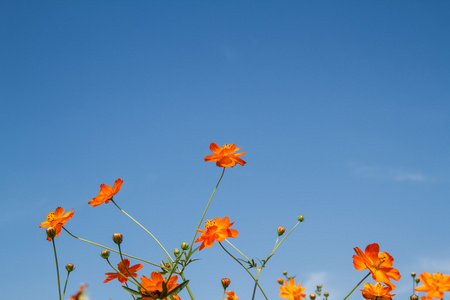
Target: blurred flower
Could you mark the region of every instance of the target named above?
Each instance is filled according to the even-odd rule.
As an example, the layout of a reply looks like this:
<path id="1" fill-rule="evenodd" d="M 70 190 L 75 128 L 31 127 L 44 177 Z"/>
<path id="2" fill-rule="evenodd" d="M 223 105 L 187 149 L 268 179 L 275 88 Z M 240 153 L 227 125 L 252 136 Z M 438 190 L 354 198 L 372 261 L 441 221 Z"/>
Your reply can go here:
<path id="1" fill-rule="evenodd" d="M 238 300 L 238 297 L 235 295 L 234 291 L 229 291 L 224 293 L 228 294 L 227 295 L 227 296 L 226 300 Z"/>
<path id="2" fill-rule="evenodd" d="M 205 226 L 206 230 L 198 229 L 196 230 L 202 233 L 196 241 L 196 243 L 202 241 L 199 251 L 205 247 L 209 248 L 213 245 L 214 241 L 221 242 L 229 237 L 236 238 L 238 234 L 238 231 L 234 229 L 229 229 L 234 223 L 230 223 L 229 218 L 226 216 L 222 219 L 218 217 L 213 220 L 209 220 L 205 222 Z"/>
<path id="3" fill-rule="evenodd" d="M 73 295 L 68 299 L 71 300 L 81 300 L 88 299 L 88 298 L 83 296 L 87 288 L 88 284 L 81 284 L 77 293 Z"/>
<path id="4" fill-rule="evenodd" d="M 399 280 L 401 276 L 398 270 L 392 267 L 394 259 L 389 253 L 385 252 L 379 253 L 379 244 L 374 243 L 367 246 L 364 254 L 357 246 L 354 249 L 357 255 L 353 255 L 353 263 L 356 270 L 361 270 L 368 269 L 372 274 L 373 279 L 378 282 L 382 282 L 386 284 L 393 289 L 395 286 L 390 282 L 390 278 L 391 278 L 397 281 Z"/>
<path id="5" fill-rule="evenodd" d="M 42 222 L 40 226 L 40 228 L 54 227 L 56 229 L 56 233 L 55 237 L 57 237 L 60 233 L 62 229 L 62 228 L 69 219 L 73 217 L 74 214 L 73 209 L 71 211 L 64 213 L 64 208 L 60 207 L 56 207 L 55 212 L 50 212 L 46 217 L 46 221 Z M 47 237 L 47 240 L 51 241 L 52 239 L 53 238 Z"/>
<path id="6" fill-rule="evenodd" d="M 280 297 L 292 300 L 297 300 L 304 299 L 304 298 L 306 294 L 301 292 L 305 291 L 305 287 L 301 287 L 301 284 L 299 280 L 297 287 L 293 278 L 290 278 L 289 283 L 289 285 L 287 280 L 284 281 L 284 285 L 280 286 Z"/>
<path id="7" fill-rule="evenodd" d="M 233 153 L 241 149 L 241 147 L 236 147 L 236 144 L 226 144 L 222 147 L 221 147 L 214 143 L 210 143 L 210 150 L 216 154 L 209 155 L 204 158 L 205 162 L 212 161 L 216 161 L 216 165 L 220 167 L 234 167 L 237 163 L 243 166 L 247 163 L 239 157 L 245 154 L 247 152 L 239 153 Z"/>
<path id="8" fill-rule="evenodd" d="M 443 299 L 445 291 L 450 291 L 450 276 L 438 272 L 434 274 L 426 273 L 428 272 L 424 272 L 419 275 L 420 280 L 423 284 L 423 285 L 415 288 L 415 291 L 426 292 L 428 297 Z"/>
<path id="9" fill-rule="evenodd" d="M 123 262 L 122 261 L 118 263 L 118 272 L 110 273 L 112 272 L 105 273 L 105 275 L 108 275 L 104 282 L 105 283 L 117 278 L 118 279 L 120 283 L 124 283 L 128 281 L 127 277 L 130 277 L 130 273 L 133 277 L 137 277 L 139 275 L 135 272 L 143 268 L 143 264 L 137 264 L 131 267 L 130 266 L 130 262 L 128 258 L 125 258 Z M 127 271 L 128 268 L 129 274 Z M 120 272 L 121 274 L 118 273 Z"/>
<path id="10" fill-rule="evenodd" d="M 145 276 L 141 276 L 141 285 L 145 288 L 141 288 L 141 292 L 145 296 L 144 297 L 140 299 L 153 300 L 154 298 L 159 299 L 161 295 L 163 291 L 163 287 L 162 284 L 164 280 L 167 288 L 167 292 L 169 292 L 176 288 L 179 284 L 175 282 L 178 280 L 178 276 L 171 276 L 170 279 L 164 279 L 160 272 L 152 272 L 151 275 L 151 280 Z M 175 300 L 180 300 L 180 297 L 178 295 L 174 295 L 171 297 Z M 150 297 L 151 296 L 145 297 L 147 295 L 148 295 L 147 291 L 155 298 Z"/>
<path id="11" fill-rule="evenodd" d="M 104 203 L 108 203 L 113 197 L 114 195 L 118 193 L 121 188 L 123 181 L 123 180 L 119 178 L 115 182 L 112 188 L 109 185 L 103 184 L 100 185 L 100 190 L 99 194 L 90 201 L 87 203 L 93 205 L 93 207 L 99 206 L 100 205 Z"/>
<path id="12" fill-rule="evenodd" d="M 365 299 L 372 300 L 392 300 L 392 297 L 396 294 L 389 294 L 392 290 L 392 288 L 388 286 L 385 286 L 377 282 L 375 286 L 369 283 L 365 283 L 364 285 L 364 289 L 359 289 L 362 291 L 362 295 Z"/>

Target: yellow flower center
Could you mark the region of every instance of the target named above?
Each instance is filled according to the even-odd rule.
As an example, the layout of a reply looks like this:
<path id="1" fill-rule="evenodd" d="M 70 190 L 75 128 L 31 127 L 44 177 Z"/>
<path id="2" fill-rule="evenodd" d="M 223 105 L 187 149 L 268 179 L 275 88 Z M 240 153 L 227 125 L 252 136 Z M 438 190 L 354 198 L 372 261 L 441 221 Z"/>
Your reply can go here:
<path id="1" fill-rule="evenodd" d="M 231 148 L 231 144 L 223 144 L 225 145 L 221 148 L 224 149 L 230 149 Z"/>
<path id="2" fill-rule="evenodd" d="M 48 222 L 49 221 L 50 222 L 54 220 L 55 219 L 54 214 L 54 212 L 52 212 L 48 214 L 46 218 Z"/>
<path id="3" fill-rule="evenodd" d="M 216 226 L 216 222 L 213 220 L 207 220 L 205 223 L 205 228 L 208 229 L 213 226 Z"/>

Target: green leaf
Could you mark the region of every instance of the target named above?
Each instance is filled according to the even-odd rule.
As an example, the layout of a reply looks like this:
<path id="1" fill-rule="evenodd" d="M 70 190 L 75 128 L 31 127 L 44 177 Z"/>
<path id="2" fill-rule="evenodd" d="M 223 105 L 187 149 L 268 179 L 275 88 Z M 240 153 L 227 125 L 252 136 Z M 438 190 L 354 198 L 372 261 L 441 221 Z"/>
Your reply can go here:
<path id="1" fill-rule="evenodd" d="M 162 286 L 163 290 L 161 294 L 161 297 L 162 295 L 164 299 L 167 294 L 167 286 L 164 280 L 162 282 Z"/>
<path id="2" fill-rule="evenodd" d="M 129 288 L 126 286 L 122 286 L 125 290 L 131 294 L 142 298 L 144 296 L 141 293 Z"/>
<path id="3" fill-rule="evenodd" d="M 177 294 L 181 292 L 184 287 L 188 284 L 189 280 L 186 280 L 186 281 L 182 283 L 168 293 L 167 296 L 172 296 Z"/>

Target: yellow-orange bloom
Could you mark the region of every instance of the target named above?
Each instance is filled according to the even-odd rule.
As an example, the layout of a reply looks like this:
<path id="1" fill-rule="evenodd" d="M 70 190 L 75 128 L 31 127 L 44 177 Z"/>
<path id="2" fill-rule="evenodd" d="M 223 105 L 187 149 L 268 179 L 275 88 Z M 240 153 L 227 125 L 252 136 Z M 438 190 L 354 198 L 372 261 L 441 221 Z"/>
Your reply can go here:
<path id="1" fill-rule="evenodd" d="M 428 272 L 424 272 L 419 275 L 420 280 L 423 284 L 423 285 L 415 288 L 416 291 L 425 292 L 427 293 L 427 297 L 437 298 L 442 299 L 445 291 L 450 291 L 450 276 L 438 272 L 434 274 L 426 273 Z"/>
<path id="2" fill-rule="evenodd" d="M 85 292 L 87 288 L 88 284 L 81 284 L 77 293 L 73 295 L 68 299 L 71 300 L 78 300 L 87 299 L 83 297 L 83 295 Z"/>
<path id="3" fill-rule="evenodd" d="M 56 233 L 55 237 L 57 237 L 60 233 L 62 229 L 62 228 L 69 219 L 73 217 L 74 213 L 72 208 L 72 210 L 65 213 L 64 212 L 64 208 L 60 207 L 56 207 L 55 212 L 50 212 L 46 217 L 46 221 L 42 222 L 41 223 L 40 228 L 44 228 L 53 227 L 56 229 Z M 53 240 L 49 237 L 46 239 L 50 241 Z"/>
<path id="4" fill-rule="evenodd" d="M 222 147 L 221 147 L 214 143 L 210 143 L 210 150 L 216 154 L 209 155 L 204 158 L 205 162 L 212 161 L 216 161 L 216 165 L 220 167 L 233 167 L 237 164 L 243 166 L 247 163 L 239 157 L 245 154 L 247 152 L 237 153 L 233 153 L 241 149 L 241 147 L 236 147 L 236 144 L 226 144 Z"/>
<path id="5" fill-rule="evenodd" d="M 115 182 L 112 188 L 109 185 L 103 184 L 100 185 L 100 190 L 99 194 L 90 201 L 87 203 L 93 205 L 93 207 L 99 206 L 100 205 L 104 203 L 108 203 L 113 197 L 114 195 L 118 193 L 121 188 L 123 181 L 123 180 L 119 178 Z"/>
<path id="6" fill-rule="evenodd" d="M 143 264 L 137 264 L 131 267 L 130 266 L 130 262 L 128 258 L 125 258 L 123 262 L 122 261 L 118 263 L 118 270 L 119 272 L 113 272 L 115 273 L 108 272 L 104 274 L 109 276 L 104 280 L 104 284 L 105 283 L 112 280 L 117 278 L 119 282 L 124 283 L 128 281 L 127 277 L 130 277 L 130 273 L 133 277 L 137 277 L 139 275 L 135 272 L 143 268 Z M 128 270 L 130 272 L 127 272 L 127 268 Z M 119 274 L 120 271 L 121 274 Z"/>
<path id="7" fill-rule="evenodd" d="M 227 295 L 227 296 L 226 300 L 238 300 L 238 297 L 235 295 L 234 291 L 229 291 L 224 293 L 228 294 Z"/>
<path id="8" fill-rule="evenodd" d="M 167 292 L 169 292 L 176 288 L 179 284 L 175 282 L 179 279 L 176 275 L 169 278 L 171 279 L 164 279 L 160 272 L 152 272 L 151 275 L 151 280 L 145 276 L 141 276 L 141 285 L 145 288 L 141 288 L 141 292 L 144 296 L 142 299 L 153 300 L 154 298 L 159 299 L 163 291 L 163 287 L 162 284 L 164 280 L 167 288 Z M 176 300 L 180 300 L 180 297 L 177 295 L 173 295 L 172 298 Z M 149 292 L 155 298 L 149 297 L 151 296 L 145 297 L 145 296 L 150 294 L 146 293 Z"/>
<path id="9" fill-rule="evenodd" d="M 375 281 L 384 283 L 394 290 L 395 286 L 390 282 L 390 278 L 391 278 L 397 281 L 399 280 L 401 276 L 398 270 L 392 267 L 394 259 L 389 253 L 385 252 L 379 253 L 379 245 L 375 243 L 368 245 L 365 249 L 365 253 L 362 252 L 360 248 L 356 247 L 354 249 L 357 255 L 353 255 L 353 263 L 356 270 L 361 270 L 368 269 L 372 273 L 372 277 Z"/>
<path id="10" fill-rule="evenodd" d="M 392 288 L 388 286 L 385 286 L 380 283 L 376 283 L 376 285 L 375 286 L 369 283 L 365 283 L 364 285 L 364 289 L 359 289 L 362 291 L 362 295 L 365 299 L 370 300 L 393 300 L 392 297 L 396 295 L 394 294 L 389 294 L 392 290 Z"/>
<path id="11" fill-rule="evenodd" d="M 198 229 L 196 230 L 202 233 L 195 242 L 202 242 L 201 247 L 200 245 L 199 252 L 205 247 L 209 248 L 213 245 L 214 241 L 221 242 L 229 237 L 236 238 L 238 234 L 238 231 L 234 229 L 229 229 L 234 223 L 230 223 L 229 219 L 227 216 L 222 219 L 218 217 L 213 220 L 209 220 L 205 222 L 205 226 L 206 230 Z"/>
<path id="12" fill-rule="evenodd" d="M 305 287 L 301 287 L 301 282 L 299 281 L 297 287 L 293 278 L 290 278 L 289 281 L 285 280 L 283 285 L 280 286 L 280 295 L 278 295 L 282 298 L 293 300 L 297 300 L 304 299 L 305 296 L 306 294 L 302 292 L 305 290 Z"/>

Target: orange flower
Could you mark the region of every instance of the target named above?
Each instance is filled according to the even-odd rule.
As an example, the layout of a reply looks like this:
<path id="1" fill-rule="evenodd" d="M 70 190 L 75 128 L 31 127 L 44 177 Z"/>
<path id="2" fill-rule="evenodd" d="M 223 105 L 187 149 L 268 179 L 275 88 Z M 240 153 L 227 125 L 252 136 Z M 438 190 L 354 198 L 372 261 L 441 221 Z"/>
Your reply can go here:
<path id="1" fill-rule="evenodd" d="M 143 268 L 143 264 L 137 264 L 131 267 L 130 266 L 130 262 L 128 258 L 125 258 L 123 262 L 122 261 L 117 264 L 119 272 L 111 273 L 109 272 L 104 274 L 109 276 L 104 280 L 104 284 L 105 283 L 112 280 L 116 278 L 120 281 L 118 282 L 124 283 L 128 281 L 127 277 L 130 277 L 130 273 L 133 277 L 135 277 L 139 276 L 135 272 Z M 128 268 L 129 274 L 127 271 Z M 124 276 L 120 275 L 123 274 Z M 118 273 L 120 272 L 121 274 Z"/>
<path id="2" fill-rule="evenodd" d="M 424 272 L 418 276 L 423 284 L 423 285 L 414 289 L 417 291 L 423 292 L 427 292 L 427 297 L 430 297 L 442 299 L 445 291 L 450 291 L 450 276 L 438 272 L 434 274 L 426 273 L 428 272 Z"/>
<path id="3" fill-rule="evenodd" d="M 113 197 L 114 195 L 118 193 L 121 188 L 123 181 L 123 180 L 119 178 L 115 182 L 112 188 L 109 185 L 103 184 L 100 185 L 100 190 L 99 194 L 90 201 L 87 203 L 93 205 L 93 207 L 99 206 L 100 205 L 104 203 L 108 203 Z"/>
<path id="4" fill-rule="evenodd" d="M 289 285 L 287 280 L 284 281 L 284 287 L 282 284 L 280 287 L 280 297 L 292 300 L 296 300 L 305 299 L 303 298 L 306 294 L 301 292 L 305 291 L 305 287 L 301 287 L 301 282 L 299 281 L 297 287 L 293 278 L 290 278 L 289 283 Z"/>
<path id="5" fill-rule="evenodd" d="M 375 286 L 369 283 L 365 283 L 364 285 L 365 289 L 359 289 L 362 291 L 362 295 L 365 299 L 370 300 L 393 300 L 392 297 L 396 295 L 394 294 L 389 294 L 392 290 L 392 288 L 388 286 L 385 286 L 377 282 Z"/>
<path id="6" fill-rule="evenodd" d="M 228 294 L 227 295 L 227 296 L 226 300 L 238 300 L 238 297 L 235 295 L 234 291 L 229 291 L 224 293 Z"/>
<path id="7" fill-rule="evenodd" d="M 392 267 L 394 259 L 389 253 L 385 252 L 379 253 L 379 245 L 375 243 L 367 246 L 364 254 L 357 246 L 354 249 L 357 255 L 353 255 L 353 263 L 356 270 L 361 270 L 368 269 L 372 274 L 373 279 L 378 282 L 382 282 L 386 284 L 393 290 L 395 286 L 390 282 L 390 278 L 391 278 L 397 281 L 399 280 L 401 276 L 398 270 Z"/>
<path id="8" fill-rule="evenodd" d="M 202 233 L 199 237 L 195 242 L 199 242 L 202 241 L 199 251 L 205 247 L 209 248 L 213 245 L 214 241 L 221 242 L 229 237 L 236 238 L 238 234 L 238 231 L 234 229 L 229 229 L 234 223 L 230 223 L 229 219 L 227 216 L 222 219 L 218 217 L 213 220 L 209 220 L 205 222 L 205 226 L 206 230 L 198 229 L 196 230 Z"/>
<path id="9" fill-rule="evenodd" d="M 160 272 L 152 272 L 151 275 L 151 280 L 145 276 L 141 276 L 141 285 L 145 288 L 141 288 L 141 292 L 144 296 L 142 299 L 152 300 L 156 298 L 159 299 L 163 291 L 163 287 L 162 284 L 164 280 L 167 288 L 167 292 L 171 291 L 179 285 L 176 281 L 178 280 L 178 276 L 171 276 L 170 279 L 164 279 Z M 180 300 L 180 297 L 177 295 L 173 295 L 172 298 L 176 300 Z M 148 295 L 147 290 L 155 298 L 145 296 Z"/>
<path id="10" fill-rule="evenodd" d="M 210 143 L 210 150 L 216 154 L 209 155 L 204 158 L 205 162 L 212 161 L 216 161 L 216 165 L 220 167 L 234 167 L 237 163 L 243 166 L 247 163 L 239 157 L 245 154 L 247 152 L 239 153 L 233 153 L 241 149 L 241 147 L 236 147 L 236 144 L 226 144 L 222 147 L 221 147 L 214 143 Z"/>
<path id="11" fill-rule="evenodd" d="M 62 229 L 62 228 L 69 219 L 73 217 L 74 214 L 73 209 L 71 211 L 64 213 L 64 208 L 60 207 L 56 207 L 55 212 L 50 212 L 46 217 L 46 221 L 42 222 L 41 223 L 40 228 L 54 227 L 56 229 L 56 233 L 55 237 L 57 237 L 60 233 Z M 51 241 L 52 239 L 48 237 L 47 236 L 47 240 Z"/>
<path id="12" fill-rule="evenodd" d="M 86 299 L 81 296 L 85 293 L 85 291 L 87 288 L 88 284 L 81 284 L 77 293 L 73 295 L 68 299 L 71 300 L 77 300 Z"/>

